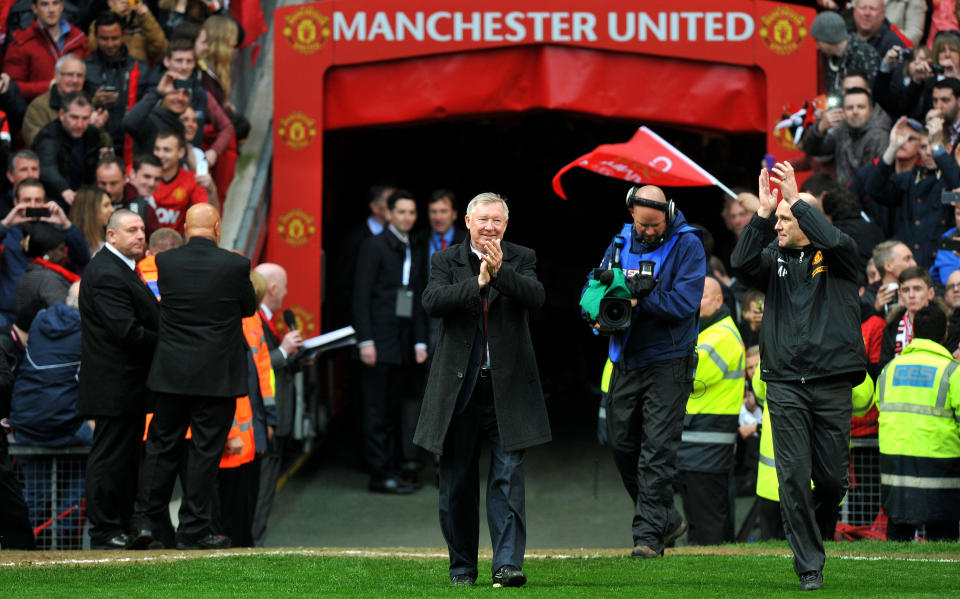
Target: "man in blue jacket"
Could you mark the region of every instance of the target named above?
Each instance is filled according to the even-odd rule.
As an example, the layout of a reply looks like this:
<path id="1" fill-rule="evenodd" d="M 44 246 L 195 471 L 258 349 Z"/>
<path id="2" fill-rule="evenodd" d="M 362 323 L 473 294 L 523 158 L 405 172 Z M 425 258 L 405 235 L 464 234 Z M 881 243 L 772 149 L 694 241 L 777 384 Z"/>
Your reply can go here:
<path id="1" fill-rule="evenodd" d="M 619 234 L 625 242 L 620 258 L 635 307 L 632 324 L 628 330 L 611 335 L 609 356 L 614 365 L 608 398 L 607 415 L 608 436 L 616 465 L 635 507 L 633 521 L 634 557 L 649 558 L 662 556 L 664 547 L 686 531 L 686 525 L 674 507 L 672 484 L 677 468 L 677 454 L 681 439 L 686 401 L 691 392 L 697 357 L 696 350 L 699 313 L 706 271 L 705 253 L 699 235 L 657 186 L 632 187 L 625 200 L 633 221 L 625 225 Z M 609 268 L 614 248 L 611 242 L 601 264 L 602 269 Z M 652 262 L 652 276 L 639 276 L 641 262 Z"/>

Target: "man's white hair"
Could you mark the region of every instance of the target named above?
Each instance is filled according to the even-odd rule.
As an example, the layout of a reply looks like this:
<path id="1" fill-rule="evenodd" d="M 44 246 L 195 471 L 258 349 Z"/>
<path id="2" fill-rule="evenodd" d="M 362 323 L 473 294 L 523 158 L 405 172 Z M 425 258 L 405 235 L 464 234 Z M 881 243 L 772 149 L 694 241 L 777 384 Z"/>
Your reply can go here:
<path id="1" fill-rule="evenodd" d="M 506 200 L 498 194 L 491 192 L 483 192 L 474 197 L 469 203 L 466 210 L 466 215 L 471 217 L 479 204 L 489 204 L 498 202 L 503 206 L 504 216 L 508 221 L 509 217 L 509 211 Z"/>
<path id="2" fill-rule="evenodd" d="M 60 76 L 62 72 L 62 68 L 67 62 L 74 61 L 78 62 L 83 68 L 85 76 L 86 66 L 82 58 L 71 52 L 60 57 L 55 64 L 55 72 L 56 76 Z"/>

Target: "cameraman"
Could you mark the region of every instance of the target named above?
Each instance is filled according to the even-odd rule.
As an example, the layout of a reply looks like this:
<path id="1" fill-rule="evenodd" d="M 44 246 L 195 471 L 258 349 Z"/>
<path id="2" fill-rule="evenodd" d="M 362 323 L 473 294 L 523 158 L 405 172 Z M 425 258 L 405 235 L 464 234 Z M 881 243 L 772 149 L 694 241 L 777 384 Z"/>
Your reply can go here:
<path id="1" fill-rule="evenodd" d="M 632 187 L 625 202 L 634 222 L 624 225 L 619 234 L 626 242 L 620 259 L 634 306 L 632 326 L 610 337 L 609 356 L 614 365 L 607 405 L 608 436 L 616 465 L 635 506 L 633 522 L 634 557 L 651 558 L 662 556 L 664 547 L 682 534 L 687 527 L 673 506 L 672 484 L 677 468 L 677 453 L 681 438 L 686 400 L 691 392 L 695 368 L 699 310 L 706 270 L 705 254 L 699 235 L 657 186 Z M 601 264 L 601 269 L 609 268 L 614 248 L 611 242 Z M 652 263 L 652 276 L 639 276 L 639 269 Z"/>

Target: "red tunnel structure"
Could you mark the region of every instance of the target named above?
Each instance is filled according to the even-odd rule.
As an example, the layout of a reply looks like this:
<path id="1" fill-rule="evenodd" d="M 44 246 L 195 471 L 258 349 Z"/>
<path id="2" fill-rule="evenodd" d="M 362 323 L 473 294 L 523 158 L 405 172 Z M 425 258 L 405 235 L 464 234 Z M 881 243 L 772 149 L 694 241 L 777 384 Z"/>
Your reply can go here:
<path id="1" fill-rule="evenodd" d="M 812 98 L 816 90 L 816 46 L 808 31 L 815 14 L 812 9 L 767 1 L 655 0 L 640 3 L 623 0 L 493 0 L 474 4 L 444 0 L 420 0 L 416 2 L 343 0 L 311 3 L 276 10 L 275 33 L 273 178 L 266 253 L 268 259 L 284 264 L 290 273 L 289 301 L 306 336 L 320 333 L 323 130 L 548 109 L 735 134 L 765 132 L 768 151 L 780 159 L 800 155 L 788 139 L 773 133 L 786 108 Z M 574 157 L 560 157 L 557 169 Z"/>

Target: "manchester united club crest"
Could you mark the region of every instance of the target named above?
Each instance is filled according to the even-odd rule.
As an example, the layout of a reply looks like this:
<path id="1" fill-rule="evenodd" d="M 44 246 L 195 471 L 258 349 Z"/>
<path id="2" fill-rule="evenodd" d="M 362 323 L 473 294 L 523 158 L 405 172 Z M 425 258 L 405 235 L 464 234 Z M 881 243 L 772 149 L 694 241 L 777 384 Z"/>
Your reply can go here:
<path id="1" fill-rule="evenodd" d="M 300 111 L 296 111 L 280 119 L 278 126 L 278 134 L 281 139 L 286 145 L 295 150 L 302 150 L 311 144 L 317 133 L 316 120 L 307 116 L 306 114 Z"/>
<path id="2" fill-rule="evenodd" d="M 323 49 L 331 35 L 330 18 L 326 15 L 311 7 L 302 7 L 284 18 L 282 33 L 293 49 L 305 55 L 311 55 Z"/>
<path id="3" fill-rule="evenodd" d="M 311 336 L 315 336 L 316 330 L 314 315 L 303 307 L 298 305 L 294 305 L 289 308 L 295 316 L 297 329 L 303 334 L 304 338 Z M 278 325 L 281 332 L 285 332 L 289 329 L 284 322 Z"/>
<path id="4" fill-rule="evenodd" d="M 313 216 L 302 210 L 297 208 L 291 210 L 285 214 L 279 217 L 278 222 L 277 231 L 290 246 L 297 247 L 305 246 L 312 238 L 316 232 L 315 220 Z"/>
<path id="5" fill-rule="evenodd" d="M 759 33 L 763 43 L 773 52 L 779 55 L 787 55 L 793 53 L 799 46 L 808 33 L 805 23 L 806 18 L 787 6 L 779 6 L 765 16 L 760 17 L 761 25 Z"/>
<path id="6" fill-rule="evenodd" d="M 812 265 L 817 265 L 821 262 L 823 258 L 821 250 L 817 250 L 812 261 Z"/>

